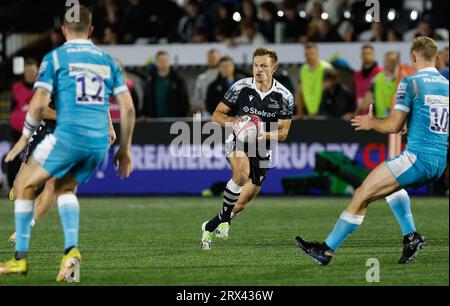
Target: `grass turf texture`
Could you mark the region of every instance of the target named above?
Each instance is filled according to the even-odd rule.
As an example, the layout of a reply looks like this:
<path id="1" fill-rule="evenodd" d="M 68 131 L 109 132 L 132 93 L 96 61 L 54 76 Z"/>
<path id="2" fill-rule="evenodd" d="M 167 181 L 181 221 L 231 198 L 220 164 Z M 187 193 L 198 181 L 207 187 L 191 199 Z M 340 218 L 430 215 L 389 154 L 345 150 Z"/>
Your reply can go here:
<path id="1" fill-rule="evenodd" d="M 334 225 L 339 215 L 348 203 L 348 199 L 318 198 L 257 198 L 246 212 L 233 221 L 229 240 L 215 240 L 215 248 L 209 252 L 199 250 L 200 230 L 202 222 L 215 215 L 221 206 L 221 198 L 169 198 L 149 197 L 145 198 L 81 198 L 80 248 L 83 258 L 81 273 L 81 285 L 374 285 L 365 281 L 365 275 L 368 269 L 365 265 L 367 259 L 376 258 L 380 261 L 381 277 L 380 285 L 449 285 L 449 269 L 448 238 L 449 224 L 448 199 L 412 198 L 413 211 L 418 229 L 427 238 L 427 245 L 412 265 L 397 265 L 402 250 L 401 233 L 394 217 L 383 200 L 372 205 L 363 225 L 337 253 L 329 266 L 320 267 L 298 249 L 292 238 L 300 233 L 308 239 L 323 240 Z M 27 277 L 9 276 L 0 278 L 0 285 L 54 285 L 63 249 L 63 236 L 56 207 L 33 229 L 29 259 L 29 272 Z M 12 205 L 2 200 L 0 207 L 0 261 L 10 259 L 13 251 L 6 241 L 14 226 Z"/>

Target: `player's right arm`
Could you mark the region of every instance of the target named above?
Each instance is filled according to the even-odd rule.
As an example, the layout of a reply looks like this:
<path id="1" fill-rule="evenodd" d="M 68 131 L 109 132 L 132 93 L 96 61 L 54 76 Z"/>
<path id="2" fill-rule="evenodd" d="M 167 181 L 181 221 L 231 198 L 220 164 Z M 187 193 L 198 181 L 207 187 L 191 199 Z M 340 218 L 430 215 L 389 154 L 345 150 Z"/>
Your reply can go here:
<path id="1" fill-rule="evenodd" d="M 358 116 L 351 120 L 352 124 L 355 128 L 356 131 L 365 130 L 373 130 L 383 134 L 395 134 L 400 133 L 405 125 L 407 118 L 408 114 L 402 111 L 394 110 L 388 118 L 384 119 L 378 119 L 374 118 L 373 113 L 373 105 L 370 105 L 369 114 L 365 116 Z"/>
<path id="2" fill-rule="evenodd" d="M 374 130 L 380 133 L 387 134 L 396 134 L 401 132 L 405 125 L 413 102 L 413 98 L 414 94 L 408 78 L 404 78 L 400 83 L 397 90 L 397 103 L 389 117 L 385 119 L 375 119 L 373 113 L 373 105 L 370 105 L 369 114 L 365 116 L 358 116 L 351 120 L 352 124 L 356 130 Z"/>
<path id="3" fill-rule="evenodd" d="M 227 115 L 233 110 L 223 102 L 220 102 L 213 114 L 212 119 L 212 121 L 221 125 L 224 126 L 227 124 L 232 124 L 236 123 L 237 119 L 237 117 Z"/>
<path id="4" fill-rule="evenodd" d="M 48 90 L 41 88 L 37 88 L 34 94 L 30 103 L 30 107 L 26 116 L 25 124 L 21 138 L 19 140 L 10 151 L 5 158 L 5 162 L 10 162 L 14 160 L 26 147 L 30 138 L 39 125 L 44 116 L 45 109 L 48 108 L 48 104 L 50 103 L 50 93 Z"/>
<path id="5" fill-rule="evenodd" d="M 29 139 L 40 124 L 44 116 L 45 111 L 50 102 L 56 77 L 56 71 L 53 59 L 53 53 L 48 53 L 44 58 L 39 69 L 38 77 L 34 85 L 35 91 L 31 100 L 29 109 L 27 113 L 22 136 L 7 155 L 5 159 L 6 162 L 10 162 L 15 159 L 17 155 L 23 151 L 27 145 Z"/>

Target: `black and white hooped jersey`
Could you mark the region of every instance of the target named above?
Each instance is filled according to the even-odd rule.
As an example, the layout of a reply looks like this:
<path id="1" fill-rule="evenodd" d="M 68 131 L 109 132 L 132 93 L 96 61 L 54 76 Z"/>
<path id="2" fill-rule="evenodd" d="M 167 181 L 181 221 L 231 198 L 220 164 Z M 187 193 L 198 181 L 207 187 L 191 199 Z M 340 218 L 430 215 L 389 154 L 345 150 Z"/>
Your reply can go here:
<path id="1" fill-rule="evenodd" d="M 239 116 L 250 115 L 256 115 L 260 117 L 263 122 L 275 122 L 280 119 L 284 120 L 288 120 L 292 118 L 294 107 L 294 96 L 283 85 L 274 79 L 271 89 L 266 92 L 259 91 L 255 83 L 254 78 L 246 78 L 238 81 L 228 90 L 224 96 L 223 101 L 226 105 L 232 109 L 235 114 Z"/>

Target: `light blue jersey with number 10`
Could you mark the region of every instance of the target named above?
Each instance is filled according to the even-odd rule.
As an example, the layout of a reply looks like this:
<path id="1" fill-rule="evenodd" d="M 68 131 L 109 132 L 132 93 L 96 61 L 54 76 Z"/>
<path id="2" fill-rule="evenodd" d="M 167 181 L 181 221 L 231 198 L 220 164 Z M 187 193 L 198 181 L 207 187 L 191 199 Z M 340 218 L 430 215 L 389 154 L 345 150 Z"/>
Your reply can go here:
<path id="1" fill-rule="evenodd" d="M 398 156 L 387 161 L 387 166 L 402 188 L 419 187 L 439 179 L 446 168 L 447 162 L 448 133 L 449 121 L 449 82 L 433 67 L 423 69 L 412 75 L 403 79 L 398 86 L 397 99 L 395 110 L 408 113 L 408 141 L 407 148 Z"/>
<path id="2" fill-rule="evenodd" d="M 100 149 L 108 147 L 109 139 L 109 99 L 111 94 L 116 95 L 128 91 L 123 78 L 122 71 L 111 57 L 88 40 L 70 40 L 60 47 L 52 51 L 45 56 L 40 67 L 38 78 L 35 84 L 34 88 L 44 88 L 51 92 L 57 112 L 57 124 L 55 132 L 58 139 L 70 140 L 70 144 L 79 148 L 90 149 Z"/>
<path id="3" fill-rule="evenodd" d="M 409 113 L 408 126 L 408 139 L 407 150 L 414 153 L 423 153 L 447 156 L 449 117 L 449 81 L 439 73 L 437 69 L 431 67 L 423 69 L 412 75 L 403 79 L 399 85 L 397 95 L 397 103 L 394 109 Z"/>

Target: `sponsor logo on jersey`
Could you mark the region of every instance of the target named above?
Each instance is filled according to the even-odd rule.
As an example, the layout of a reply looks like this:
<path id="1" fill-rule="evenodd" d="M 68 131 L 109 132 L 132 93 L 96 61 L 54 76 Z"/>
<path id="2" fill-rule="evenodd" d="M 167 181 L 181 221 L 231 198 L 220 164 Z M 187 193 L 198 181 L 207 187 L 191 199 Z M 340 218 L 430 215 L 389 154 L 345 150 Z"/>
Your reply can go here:
<path id="1" fill-rule="evenodd" d="M 251 114 L 256 115 L 260 117 L 272 118 L 276 118 L 277 114 L 273 112 L 269 112 L 263 111 L 265 110 L 260 111 L 253 107 L 250 107 L 246 106 L 243 108 L 244 112 Z"/>
<path id="2" fill-rule="evenodd" d="M 425 105 L 429 106 L 444 105 L 444 106 L 449 104 L 449 97 L 445 96 L 437 95 L 425 95 Z"/>
<path id="3" fill-rule="evenodd" d="M 249 98 L 250 101 L 252 101 L 254 97 L 253 95 L 250 95 Z"/>

